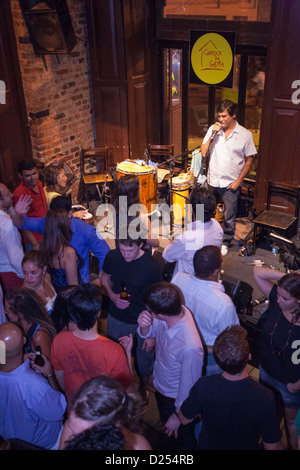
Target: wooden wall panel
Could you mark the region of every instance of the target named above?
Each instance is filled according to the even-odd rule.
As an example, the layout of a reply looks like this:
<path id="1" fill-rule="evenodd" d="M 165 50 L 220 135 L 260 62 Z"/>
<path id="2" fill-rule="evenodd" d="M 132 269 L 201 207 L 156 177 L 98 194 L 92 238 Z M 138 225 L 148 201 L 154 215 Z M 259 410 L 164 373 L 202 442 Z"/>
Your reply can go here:
<path id="1" fill-rule="evenodd" d="M 118 0 L 86 0 L 86 8 L 92 81 L 92 91 L 94 106 L 96 141 L 98 146 L 107 146 L 112 150 L 111 165 L 124 160 L 128 158 L 129 150 L 127 94 L 126 68 L 124 47 L 122 1 Z"/>
<path id="2" fill-rule="evenodd" d="M 154 116 L 158 108 L 157 106 L 155 110 L 155 104 L 152 98 L 152 90 L 154 79 L 152 62 L 154 55 L 153 49 L 154 45 L 153 36 L 153 24 L 155 17 L 153 10 L 155 1 L 147 0 L 123 0 L 124 33 L 127 75 L 128 102 L 130 153 L 133 158 L 143 156 L 148 143 L 152 143 L 154 129 L 157 125 L 157 121 Z"/>
<path id="3" fill-rule="evenodd" d="M 1 4 L 0 25 L 0 80 L 4 81 L 6 90 L 6 96 L 5 103 L 0 103 L 0 182 L 7 184 L 12 191 L 19 183 L 19 179 L 17 173 L 18 162 L 24 158 L 32 158 L 32 153 L 29 129 L 27 118 L 25 102 L 18 59 L 16 42 L 13 25 L 10 0 L 4 0 Z"/>
<path id="4" fill-rule="evenodd" d="M 300 184 L 300 167 L 299 163 L 300 151 L 300 105 L 292 102 L 292 83 L 300 78 L 299 44 L 300 40 L 300 15 L 299 2 L 292 0 L 273 0 L 269 44 L 267 58 L 267 64 L 264 102 L 262 120 L 256 184 L 255 205 L 257 212 L 265 209 L 267 194 L 268 181 L 273 180 L 298 185 Z"/>

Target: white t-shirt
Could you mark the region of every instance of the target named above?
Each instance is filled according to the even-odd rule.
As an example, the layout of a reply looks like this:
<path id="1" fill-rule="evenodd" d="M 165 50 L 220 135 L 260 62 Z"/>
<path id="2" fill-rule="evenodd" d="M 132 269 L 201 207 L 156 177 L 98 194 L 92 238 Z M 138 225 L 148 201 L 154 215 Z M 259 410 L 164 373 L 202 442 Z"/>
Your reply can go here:
<path id="1" fill-rule="evenodd" d="M 226 140 L 224 131 L 221 129 L 217 134 L 212 145 L 211 149 L 207 179 L 209 184 L 214 187 L 226 187 L 238 178 L 243 168 L 245 161 L 245 157 L 251 156 L 257 153 L 254 143 L 252 133 L 239 124 L 235 121 L 237 124 Z M 211 126 L 208 130 L 202 144 L 206 143 L 211 136 L 213 126 Z"/>

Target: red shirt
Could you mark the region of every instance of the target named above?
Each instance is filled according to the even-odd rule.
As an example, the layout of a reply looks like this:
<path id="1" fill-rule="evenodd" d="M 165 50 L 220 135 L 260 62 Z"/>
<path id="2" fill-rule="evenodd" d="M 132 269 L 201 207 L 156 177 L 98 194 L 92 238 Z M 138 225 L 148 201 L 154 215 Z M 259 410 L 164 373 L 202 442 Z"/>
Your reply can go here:
<path id="1" fill-rule="evenodd" d="M 55 370 L 60 371 L 64 370 L 64 378 L 65 392 L 68 403 L 82 384 L 88 380 L 98 375 L 105 374 L 117 380 L 125 387 L 129 386 L 132 382 L 132 375 L 130 371 L 127 358 L 123 349 L 119 344 L 105 337 L 99 335 L 97 339 L 91 340 L 85 340 L 77 337 L 70 331 L 61 331 L 53 340 L 51 348 L 51 361 Z"/>
<path id="2" fill-rule="evenodd" d="M 27 186 L 21 181 L 20 185 L 17 187 L 13 193 L 13 205 L 15 205 L 21 195 L 30 195 L 32 199 L 32 203 L 31 204 L 28 212 L 26 215 L 29 217 L 36 217 L 40 218 L 46 216 L 47 210 L 47 206 L 45 193 L 42 184 L 39 180 L 37 184 L 38 188 L 38 193 Z M 32 232 L 38 242 L 42 241 L 42 234 L 36 233 L 37 232 Z M 24 240 L 27 242 L 29 240 Z"/>

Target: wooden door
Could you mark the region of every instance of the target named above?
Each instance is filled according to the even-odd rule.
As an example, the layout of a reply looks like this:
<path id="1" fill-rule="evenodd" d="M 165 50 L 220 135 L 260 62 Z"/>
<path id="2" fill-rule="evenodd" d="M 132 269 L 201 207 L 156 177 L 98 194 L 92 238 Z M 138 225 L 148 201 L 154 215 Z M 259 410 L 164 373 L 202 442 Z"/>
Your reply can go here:
<path id="1" fill-rule="evenodd" d="M 121 0 L 86 0 L 86 9 L 90 59 L 92 92 L 94 111 L 97 146 L 107 146 L 113 151 L 109 164 L 120 162 L 127 158 L 129 154 L 128 119 L 126 70 L 124 44 L 122 5 Z"/>
<path id="2" fill-rule="evenodd" d="M 300 15 L 299 2 L 292 0 L 273 0 L 272 9 L 270 38 L 267 56 L 267 64 L 264 99 L 258 162 L 256 186 L 255 207 L 258 212 L 266 208 L 268 180 L 272 180 L 296 185 L 300 185 L 300 100 L 292 99 L 298 92 L 293 88 L 300 79 L 299 45 L 300 41 Z"/>
<path id="3" fill-rule="evenodd" d="M 156 118 L 156 112 L 151 95 L 153 88 L 153 64 L 155 60 L 153 34 L 155 17 L 154 13 L 155 3 L 151 0 L 86 0 L 86 7 L 93 95 L 96 137 L 98 146 L 106 145 L 111 149 L 113 154 L 111 158 L 114 163 L 120 162 L 128 158 L 139 158 L 143 157 L 147 144 L 157 140 L 153 137 L 158 130 L 158 122 Z"/>
<path id="4" fill-rule="evenodd" d="M 17 52 L 16 41 L 14 33 L 10 2 L 9 0 L 3 0 L 1 3 L 0 26 L 0 80 L 4 83 L 5 91 L 5 99 L 1 99 L 0 108 L 0 181 L 7 185 L 12 191 L 19 183 L 19 179 L 17 173 L 18 162 L 22 159 L 32 157 L 29 129 L 27 121 L 25 102 L 23 92 Z"/>

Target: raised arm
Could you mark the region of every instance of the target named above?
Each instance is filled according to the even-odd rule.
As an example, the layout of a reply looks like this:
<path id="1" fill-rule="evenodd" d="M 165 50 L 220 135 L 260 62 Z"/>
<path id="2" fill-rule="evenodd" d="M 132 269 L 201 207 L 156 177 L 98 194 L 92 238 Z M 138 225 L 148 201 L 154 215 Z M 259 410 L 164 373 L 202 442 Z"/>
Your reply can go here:
<path id="1" fill-rule="evenodd" d="M 253 270 L 253 273 L 255 281 L 257 285 L 261 291 L 265 296 L 265 297 L 269 298 L 269 296 L 274 284 L 274 281 L 277 281 L 282 278 L 285 274 L 285 273 L 280 272 L 270 268 L 255 266 Z"/>
<path id="2" fill-rule="evenodd" d="M 220 123 L 218 122 L 216 122 L 213 126 L 210 134 L 208 139 L 208 134 L 206 135 L 204 139 L 204 143 L 202 145 L 200 150 L 203 157 L 206 157 L 207 152 L 210 144 L 211 138 L 214 132 L 215 132 L 214 139 L 217 132 L 220 131 L 221 127 Z"/>
<path id="3" fill-rule="evenodd" d="M 12 215 L 12 219 L 15 226 L 20 227 L 23 223 L 23 217 L 28 211 L 30 207 L 32 200 L 31 196 L 27 195 L 21 195 L 14 207 L 14 210 L 11 215 Z"/>

